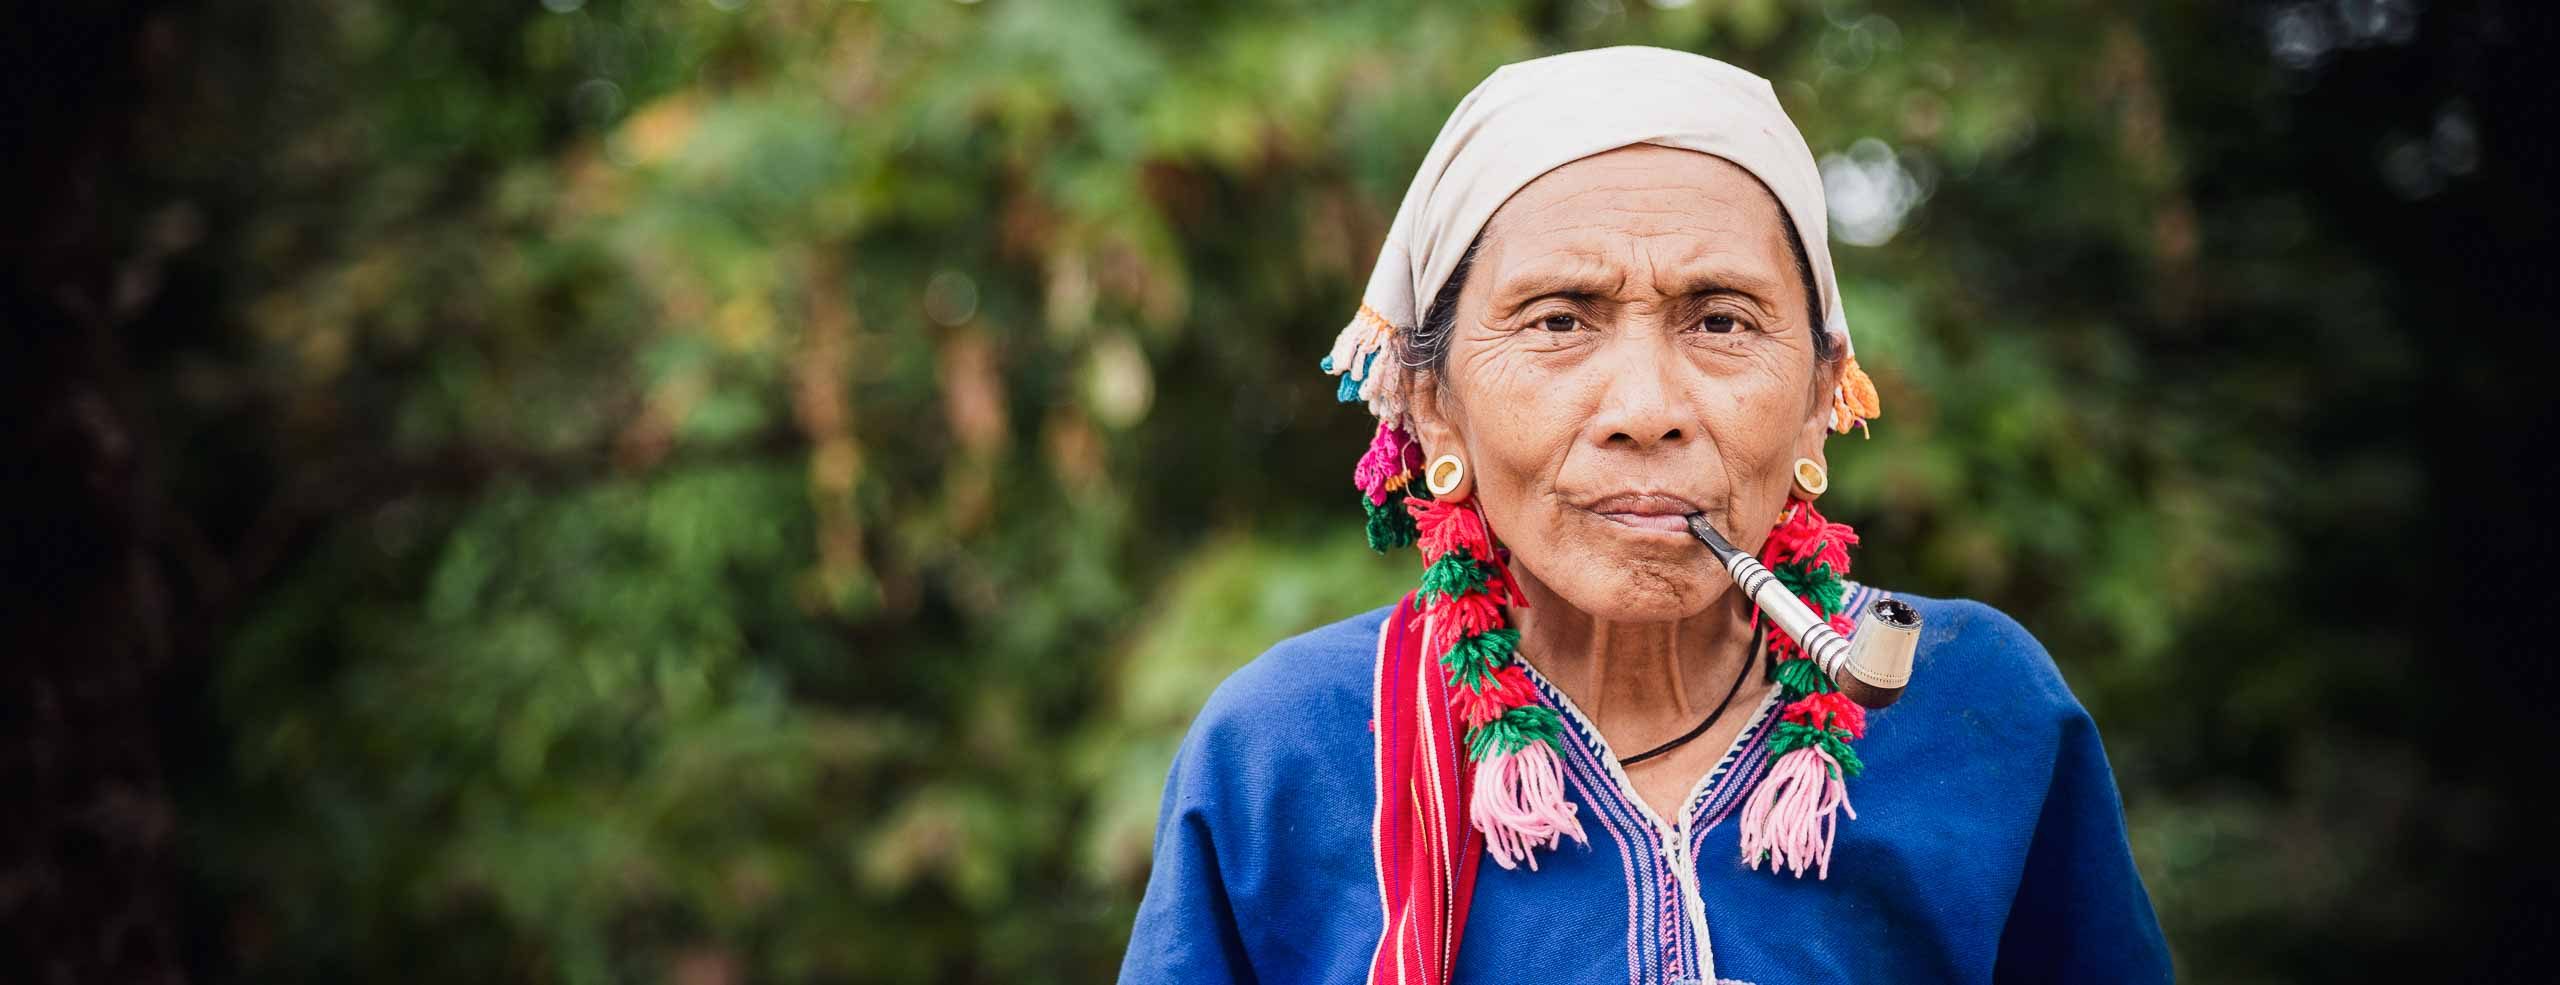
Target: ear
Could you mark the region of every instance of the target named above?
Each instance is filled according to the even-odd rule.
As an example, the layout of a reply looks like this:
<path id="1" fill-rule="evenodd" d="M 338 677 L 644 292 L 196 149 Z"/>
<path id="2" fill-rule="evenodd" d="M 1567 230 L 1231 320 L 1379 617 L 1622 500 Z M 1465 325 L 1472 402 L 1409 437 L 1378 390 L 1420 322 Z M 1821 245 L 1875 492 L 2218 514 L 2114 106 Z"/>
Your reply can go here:
<path id="1" fill-rule="evenodd" d="M 1426 370 L 1404 369 L 1410 375 L 1405 379 L 1410 430 L 1421 445 L 1424 464 L 1423 484 L 1428 487 L 1432 462 L 1443 455 L 1456 455 L 1467 468 L 1457 488 L 1446 496 L 1453 501 L 1467 498 L 1472 492 L 1473 472 L 1468 453 L 1460 408 L 1443 389 L 1436 375 Z"/>
<path id="2" fill-rule="evenodd" d="M 1834 394 L 1845 373 L 1847 359 L 1843 357 L 1817 365 L 1810 412 L 1802 425 L 1797 443 L 1797 456 L 1811 459 L 1828 471 L 1829 466 L 1824 454 L 1824 448 L 1833 431 L 1831 425 Z M 1834 334 L 1835 351 L 1845 350 L 1845 341 Z"/>

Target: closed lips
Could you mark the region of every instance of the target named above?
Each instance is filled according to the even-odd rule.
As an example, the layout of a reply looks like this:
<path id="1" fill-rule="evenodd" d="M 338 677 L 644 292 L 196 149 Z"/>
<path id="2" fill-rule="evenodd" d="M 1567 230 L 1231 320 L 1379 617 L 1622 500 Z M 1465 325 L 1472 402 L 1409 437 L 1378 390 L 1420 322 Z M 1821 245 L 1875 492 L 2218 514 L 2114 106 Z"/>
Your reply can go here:
<path id="1" fill-rule="evenodd" d="M 1618 493 L 1587 503 L 1583 508 L 1619 524 L 1639 529 L 1660 531 L 1686 535 L 1686 516 L 1702 511 L 1696 504 L 1682 497 L 1660 493 Z"/>

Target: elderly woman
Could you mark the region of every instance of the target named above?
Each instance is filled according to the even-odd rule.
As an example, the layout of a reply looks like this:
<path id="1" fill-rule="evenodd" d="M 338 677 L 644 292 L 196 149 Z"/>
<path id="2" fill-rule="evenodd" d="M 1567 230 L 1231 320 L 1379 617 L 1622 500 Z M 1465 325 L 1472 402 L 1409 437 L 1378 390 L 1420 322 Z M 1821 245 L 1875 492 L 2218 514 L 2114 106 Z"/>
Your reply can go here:
<path id="1" fill-rule="evenodd" d="M 1359 312 L 1324 364 L 1382 423 L 1357 472 L 1374 547 L 1418 547 L 1421 587 L 1400 602 L 1279 643 L 1216 690 L 1178 751 L 1163 799 L 1151 876 L 1121 976 L 1129 982 L 1451 982 L 2162 981 L 2167 952 L 2129 854 L 2118 793 L 2094 727 L 2037 641 L 1995 608 L 1882 590 L 1845 579 L 1856 534 L 1813 508 L 1826 484 L 1824 442 L 1879 414 L 1853 353 L 1827 246 L 1822 188 L 1808 149 L 1763 79 L 1713 60 L 1663 49 L 1621 46 L 1505 65 L 1465 97 L 1443 129 L 1404 199 Z M 1850 618 L 1888 594 L 1921 621 L 1908 697 L 1869 715 L 1791 634 L 1780 630 L 1689 529 L 1693 517 L 1765 564 L 1820 625 L 1840 634 L 1882 632 Z"/>

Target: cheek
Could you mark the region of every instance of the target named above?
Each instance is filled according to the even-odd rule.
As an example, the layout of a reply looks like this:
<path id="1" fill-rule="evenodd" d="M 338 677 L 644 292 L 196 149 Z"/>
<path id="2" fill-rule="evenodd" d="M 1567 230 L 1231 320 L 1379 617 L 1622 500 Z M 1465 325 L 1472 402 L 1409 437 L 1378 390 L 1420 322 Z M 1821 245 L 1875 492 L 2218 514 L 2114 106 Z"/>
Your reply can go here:
<path id="1" fill-rule="evenodd" d="M 1730 389 L 1705 415 L 1736 516 L 1736 544 L 1755 555 L 1792 495 L 1791 463 L 1804 451 L 1799 444 L 1811 406 L 1806 385 L 1790 374 L 1799 370 L 1783 368 L 1780 373 L 1752 373 L 1722 382 Z"/>
<path id="2" fill-rule="evenodd" d="M 1494 351 L 1471 361 L 1459 395 L 1467 412 L 1466 441 L 1479 486 L 1488 501 L 1530 498 L 1552 486 L 1553 476 L 1580 430 L 1581 408 L 1564 380 L 1529 359 L 1511 358 Z"/>
<path id="3" fill-rule="evenodd" d="M 1475 475 L 1475 496 L 1495 534 L 1513 553 L 1515 564 L 1526 565 L 1534 578 L 1540 569 L 1565 561 L 1572 552 L 1568 521 L 1556 491 L 1558 477 L 1579 434 L 1582 416 L 1573 396 L 1551 372 L 1510 359 L 1483 359 L 1460 393 L 1466 408 L 1466 451 Z"/>
<path id="4" fill-rule="evenodd" d="M 1798 439 L 1803 430 L 1806 408 L 1803 385 L 1757 373 L 1723 382 L 1720 398 L 1707 401 L 1702 415 L 1728 479 L 1742 495 L 1767 486 L 1773 477 L 1783 486 L 1787 466 L 1798 453 Z"/>
<path id="5" fill-rule="evenodd" d="M 1750 467 L 1766 464 L 1775 455 L 1791 456 L 1807 410 L 1804 385 L 1772 374 L 1755 371 L 1703 381 L 1692 397 L 1707 435 L 1711 437 L 1715 450 L 1735 476 L 1747 475 Z"/>

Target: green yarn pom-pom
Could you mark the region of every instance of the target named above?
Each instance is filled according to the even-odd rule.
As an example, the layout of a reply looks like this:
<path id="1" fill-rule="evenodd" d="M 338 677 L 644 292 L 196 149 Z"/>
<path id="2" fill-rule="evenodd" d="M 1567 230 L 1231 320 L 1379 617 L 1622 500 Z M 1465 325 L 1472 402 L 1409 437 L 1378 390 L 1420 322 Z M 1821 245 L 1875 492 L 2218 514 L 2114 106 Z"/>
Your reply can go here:
<path id="1" fill-rule="evenodd" d="M 1770 569 L 1773 576 L 1792 594 L 1806 599 L 1825 616 L 1834 615 L 1840 612 L 1845 604 L 1846 587 L 1841 576 L 1826 564 L 1808 565 L 1800 561 L 1775 566 Z"/>
<path id="2" fill-rule="evenodd" d="M 1467 550 L 1460 548 L 1446 552 L 1424 572 L 1420 585 L 1420 597 L 1427 602 L 1485 590 L 1490 580 L 1490 572 L 1473 558 Z"/>
<path id="3" fill-rule="evenodd" d="M 1806 747 L 1820 747 L 1836 761 L 1844 777 L 1856 777 L 1863 772 L 1863 763 L 1848 743 L 1849 735 L 1845 730 L 1835 728 L 1825 729 L 1793 721 L 1778 723 L 1770 743 L 1769 758 L 1772 764 L 1787 754 Z"/>
<path id="4" fill-rule="evenodd" d="M 1780 662 L 1775 668 L 1773 676 L 1790 701 L 1812 694 L 1836 692 L 1837 686 L 1812 659 L 1798 658 Z"/>
<path id="5" fill-rule="evenodd" d="M 1412 516 L 1404 506 L 1404 493 L 1390 491 L 1384 504 L 1372 502 L 1365 492 L 1360 492 L 1359 501 L 1367 516 L 1367 540 L 1373 551 L 1383 554 L 1390 550 L 1412 546 L 1418 536 L 1418 529 Z"/>
<path id="6" fill-rule="evenodd" d="M 1479 762 L 1496 755 L 1515 753 L 1534 742 L 1546 742 L 1561 752 L 1561 722 L 1554 710 L 1541 705 L 1526 705 L 1508 709 L 1501 717 L 1471 731 L 1467 739 L 1470 760 Z"/>
<path id="7" fill-rule="evenodd" d="M 1439 661 L 1452 677 L 1453 683 L 1462 683 L 1471 690 L 1481 691 L 1485 678 L 1509 663 L 1516 649 L 1519 633 L 1515 628 L 1496 628 L 1477 635 L 1460 638 Z"/>

